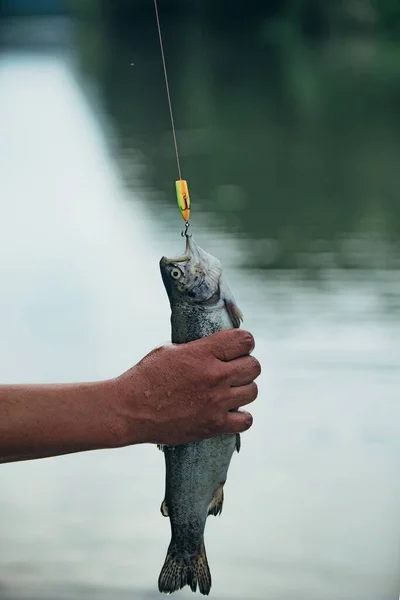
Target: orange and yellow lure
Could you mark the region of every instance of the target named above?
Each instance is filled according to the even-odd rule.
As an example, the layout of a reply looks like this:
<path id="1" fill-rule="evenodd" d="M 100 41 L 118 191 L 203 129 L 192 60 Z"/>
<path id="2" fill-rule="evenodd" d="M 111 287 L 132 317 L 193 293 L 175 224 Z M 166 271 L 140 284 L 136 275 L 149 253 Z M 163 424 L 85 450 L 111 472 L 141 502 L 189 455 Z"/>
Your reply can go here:
<path id="1" fill-rule="evenodd" d="M 187 181 L 180 179 L 176 181 L 176 190 L 178 206 L 180 210 L 182 217 L 187 225 L 189 220 L 190 214 L 191 204 L 190 197 L 188 189 Z"/>

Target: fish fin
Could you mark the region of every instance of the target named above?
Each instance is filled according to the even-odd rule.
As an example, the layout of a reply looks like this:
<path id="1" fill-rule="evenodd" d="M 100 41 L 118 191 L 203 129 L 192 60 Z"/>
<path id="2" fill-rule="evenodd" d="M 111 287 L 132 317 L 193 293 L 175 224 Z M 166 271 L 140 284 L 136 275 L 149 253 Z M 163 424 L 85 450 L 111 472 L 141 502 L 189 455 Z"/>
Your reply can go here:
<path id="1" fill-rule="evenodd" d="M 161 505 L 160 509 L 161 513 L 164 517 L 168 517 L 169 516 L 169 512 L 168 507 L 166 503 L 166 500 L 164 499 Z"/>
<path id="2" fill-rule="evenodd" d="M 213 498 L 210 504 L 208 512 L 208 515 L 212 515 L 216 516 L 222 513 L 223 504 L 224 498 L 223 487 L 223 483 L 217 490 L 215 493 Z"/>
<path id="3" fill-rule="evenodd" d="M 211 588 L 211 575 L 208 564 L 205 548 L 203 543 L 196 554 L 188 555 L 179 551 L 174 542 L 171 542 L 168 551 L 167 556 L 159 577 L 158 586 L 160 592 L 169 594 L 173 592 L 181 589 L 187 585 L 191 588 L 192 592 L 196 592 L 198 586 L 200 593 L 204 595 L 208 595 Z"/>
<path id="4" fill-rule="evenodd" d="M 236 449 L 238 453 L 239 453 L 241 446 L 241 437 L 239 433 L 237 433 L 236 436 Z"/>
<path id="5" fill-rule="evenodd" d="M 230 301 L 226 300 L 224 300 L 226 309 L 228 313 L 233 327 L 235 328 L 239 328 L 243 318 L 242 312 L 240 310 L 237 305 Z"/>
<path id="6" fill-rule="evenodd" d="M 243 320 L 243 315 L 241 311 L 237 305 L 234 296 L 226 279 L 222 274 L 220 280 L 220 296 L 224 303 L 232 324 L 233 328 L 239 328 L 241 323 Z"/>

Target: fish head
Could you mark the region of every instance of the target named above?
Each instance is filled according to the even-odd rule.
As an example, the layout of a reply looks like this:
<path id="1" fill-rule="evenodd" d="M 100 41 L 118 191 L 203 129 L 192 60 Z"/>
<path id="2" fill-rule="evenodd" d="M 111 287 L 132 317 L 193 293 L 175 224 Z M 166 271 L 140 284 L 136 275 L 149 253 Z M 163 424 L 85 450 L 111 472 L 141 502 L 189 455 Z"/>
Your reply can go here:
<path id="1" fill-rule="evenodd" d="M 163 257 L 160 261 L 160 268 L 162 277 L 171 305 L 178 302 L 199 303 L 208 303 L 219 300 L 220 296 L 220 279 L 222 272 L 220 261 L 199 247 L 195 242 L 192 237 L 187 237 L 185 252 L 181 257 L 169 258 Z"/>

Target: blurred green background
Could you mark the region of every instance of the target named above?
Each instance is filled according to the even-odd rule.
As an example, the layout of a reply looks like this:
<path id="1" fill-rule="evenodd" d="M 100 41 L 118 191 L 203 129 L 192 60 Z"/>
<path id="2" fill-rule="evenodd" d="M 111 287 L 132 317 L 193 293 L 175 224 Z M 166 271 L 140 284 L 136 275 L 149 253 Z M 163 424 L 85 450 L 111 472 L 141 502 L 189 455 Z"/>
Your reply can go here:
<path id="1" fill-rule="evenodd" d="M 249 265 L 265 268 L 298 268 L 314 274 L 324 267 L 399 267 L 400 205 L 398 198 L 400 174 L 398 167 L 400 120 L 400 48 L 396 37 L 400 21 L 400 3 L 393 1 L 344 0 L 337 2 L 314 0 L 227 2 L 176 1 L 159 3 L 184 177 L 188 178 L 193 201 L 193 224 L 200 210 L 212 215 L 216 226 L 248 241 Z M 93 78 L 103 99 L 103 108 L 116 124 L 115 152 L 128 179 L 131 145 L 141 152 L 147 168 L 143 172 L 144 183 L 164 193 L 154 195 L 155 203 L 171 196 L 171 180 L 176 171 L 152 2 L 85 2 L 71 5 L 82 20 L 79 39 L 79 58 L 83 72 Z"/>
<path id="2" fill-rule="evenodd" d="M 215 226 L 246 240 L 251 259 L 247 263 L 250 267 L 303 269 L 308 277 L 327 267 L 396 268 L 399 264 L 400 204 L 398 197 L 400 174 L 398 167 L 400 120 L 400 47 L 398 43 L 400 3 L 395 0 L 286 0 L 234 2 L 189 0 L 164 0 L 159 3 L 183 173 L 189 183 L 193 202 L 193 224 L 198 213 L 212 215 Z M 154 207 L 173 200 L 173 186 L 176 170 L 152 0 L 35 2 L 3 0 L 4 13 L 68 12 L 77 19 L 75 50 L 82 74 L 96 87 L 101 107 L 114 125 L 114 151 L 129 184 L 138 186 L 136 172 L 130 181 L 132 145 L 144 161 L 140 184 L 157 192 L 150 197 Z"/>

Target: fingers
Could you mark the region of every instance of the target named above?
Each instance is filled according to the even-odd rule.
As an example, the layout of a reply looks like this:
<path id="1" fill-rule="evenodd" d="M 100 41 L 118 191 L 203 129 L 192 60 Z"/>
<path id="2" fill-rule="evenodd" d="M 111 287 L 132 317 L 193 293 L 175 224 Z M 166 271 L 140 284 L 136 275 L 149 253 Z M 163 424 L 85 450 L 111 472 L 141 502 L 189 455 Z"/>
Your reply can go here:
<path id="1" fill-rule="evenodd" d="M 231 389 L 229 400 L 229 410 L 237 409 L 252 402 L 257 398 L 258 394 L 258 388 L 256 383 L 254 382 L 240 387 L 235 387 Z"/>
<path id="2" fill-rule="evenodd" d="M 253 422 L 253 418 L 251 414 L 245 411 L 237 411 L 235 412 L 230 412 L 227 418 L 226 425 L 226 433 L 239 433 L 243 432 L 247 430 L 251 427 Z"/>
<path id="3" fill-rule="evenodd" d="M 230 361 L 247 355 L 253 351 L 255 344 L 253 336 L 248 331 L 240 329 L 232 329 L 219 332 L 201 340 L 208 345 L 213 355 L 221 361 Z"/>
<path id="4" fill-rule="evenodd" d="M 261 366 L 258 360 L 251 356 L 246 356 L 231 361 L 224 366 L 224 370 L 226 374 L 228 384 L 232 386 L 243 386 L 251 383 L 261 374 Z"/>

